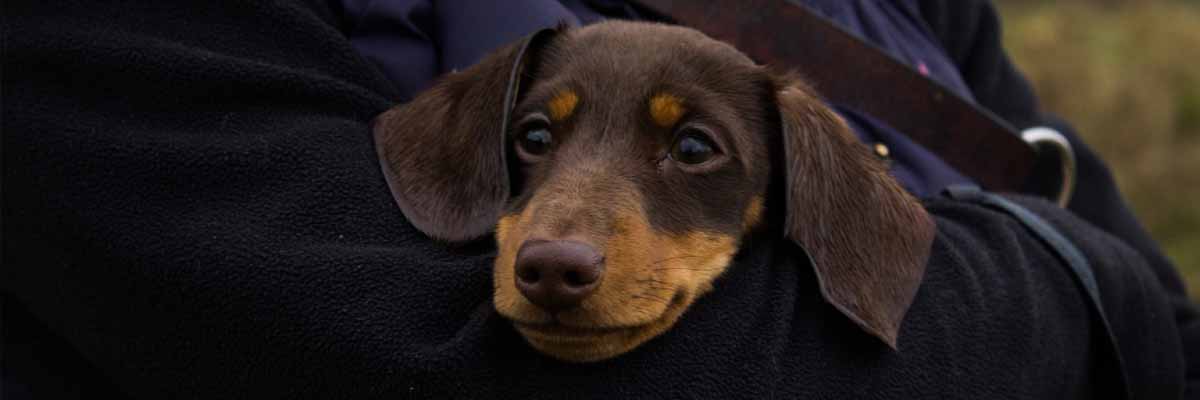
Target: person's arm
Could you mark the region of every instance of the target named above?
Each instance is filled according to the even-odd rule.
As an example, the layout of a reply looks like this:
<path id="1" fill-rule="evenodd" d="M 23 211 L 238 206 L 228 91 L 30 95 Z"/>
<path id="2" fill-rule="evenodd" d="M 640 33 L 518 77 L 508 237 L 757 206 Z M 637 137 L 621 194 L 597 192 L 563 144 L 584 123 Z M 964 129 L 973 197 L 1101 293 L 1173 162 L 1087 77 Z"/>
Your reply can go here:
<path id="1" fill-rule="evenodd" d="M 990 110 L 1020 129 L 1041 125 L 1053 127 L 1068 137 L 1077 157 L 1077 187 L 1068 208 L 1077 215 L 1127 243 L 1142 254 L 1168 294 L 1172 302 L 1189 361 L 1189 376 L 1193 386 L 1200 387 L 1200 313 L 1191 299 L 1178 272 L 1133 214 L 1122 197 L 1105 162 L 1075 132 L 1069 123 L 1041 109 L 1032 87 L 1009 57 L 1002 46 L 1001 23 L 994 5 L 988 0 L 920 0 L 920 11 L 928 25 L 955 63 L 979 104 Z"/>
<path id="2" fill-rule="evenodd" d="M 1041 338 L 1034 342 L 1014 346 L 1046 352 L 1030 363 L 1032 376 L 1039 380 L 1055 380 L 1054 368 L 1087 368 L 1091 378 L 1085 380 L 1093 391 L 1084 398 L 1119 398 L 1114 385 L 1123 380 L 1134 398 L 1178 398 L 1184 389 L 1185 364 L 1177 324 L 1170 312 L 1169 296 L 1146 263 L 1146 259 L 1127 244 L 1044 199 L 1017 195 L 986 195 L 1018 206 L 1041 221 L 1032 221 L 1016 212 L 967 196 L 953 200 L 927 199 L 926 206 L 938 218 L 939 234 L 930 266 L 948 264 L 967 270 L 974 278 L 956 285 L 980 285 L 964 290 L 972 295 L 994 300 L 987 309 L 969 313 L 991 315 L 999 322 L 1006 319 L 995 314 L 1025 315 L 1031 324 L 1014 330 Z M 926 288 L 936 291 L 948 288 L 937 284 L 943 274 L 936 269 L 926 276 Z M 1076 248 L 1084 263 L 1068 266 L 1071 255 L 1068 246 Z M 1094 281 L 1098 303 L 1092 303 L 1085 281 Z M 1082 366 L 1067 367 L 1075 355 L 1083 357 Z M 1037 224 L 1057 233 L 1038 232 Z M 948 254 L 955 256 L 951 262 L 938 259 Z M 1109 344 L 1109 332 L 1115 341 L 1115 347 Z M 1068 386 L 1073 380 L 1064 378 L 1063 385 Z M 1072 347 L 1082 342 L 1084 348 Z"/>
<path id="3" fill-rule="evenodd" d="M 361 359 L 344 359 L 355 351 L 326 343 L 340 338 L 368 348 L 397 326 L 358 327 L 363 314 L 375 315 L 374 321 L 404 321 L 401 283 L 414 279 L 395 266 L 431 255 L 383 247 L 395 232 L 408 229 L 387 192 L 371 141 L 369 120 L 392 104 L 389 84 L 336 31 L 323 1 L 299 2 L 189 1 L 165 3 L 5 2 L 3 76 L 3 261 L 0 265 L 0 290 L 4 292 L 5 344 L 40 346 L 28 360 L 60 364 L 49 373 L 78 372 L 50 380 L 10 381 L 23 378 L 19 356 L 29 349 L 2 351 L 5 394 L 18 383 L 77 385 L 110 380 L 128 395 L 145 398 L 201 398 L 280 397 L 303 392 L 318 398 L 323 377 Z M 358 373 L 336 382 L 365 388 L 397 375 L 353 367 Z M 62 337 L 61 343 L 31 333 L 34 342 L 11 341 L 34 323 Z M 95 370 L 60 367 L 66 356 L 37 360 L 47 353 L 77 353 L 77 365 L 95 364 Z M 469 313 L 445 301 L 451 315 Z M 489 286 L 460 282 L 485 294 Z M 35 385 L 32 395 L 54 397 Z M 353 289 L 354 297 L 329 294 Z"/>

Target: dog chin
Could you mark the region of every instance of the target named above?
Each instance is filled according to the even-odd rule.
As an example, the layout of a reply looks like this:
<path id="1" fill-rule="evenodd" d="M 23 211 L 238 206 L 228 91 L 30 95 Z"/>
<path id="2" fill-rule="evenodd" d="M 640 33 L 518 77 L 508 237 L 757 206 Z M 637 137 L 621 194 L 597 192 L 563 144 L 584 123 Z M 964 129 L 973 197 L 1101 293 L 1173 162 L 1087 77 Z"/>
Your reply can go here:
<path id="1" fill-rule="evenodd" d="M 631 351 L 640 345 L 664 333 L 676 323 L 679 317 L 694 302 L 695 296 L 685 292 L 679 292 L 658 318 L 645 324 L 616 328 L 568 326 L 556 323 L 546 324 L 529 323 L 513 320 L 514 327 L 535 350 L 559 360 L 571 362 L 594 362 L 613 358 Z"/>

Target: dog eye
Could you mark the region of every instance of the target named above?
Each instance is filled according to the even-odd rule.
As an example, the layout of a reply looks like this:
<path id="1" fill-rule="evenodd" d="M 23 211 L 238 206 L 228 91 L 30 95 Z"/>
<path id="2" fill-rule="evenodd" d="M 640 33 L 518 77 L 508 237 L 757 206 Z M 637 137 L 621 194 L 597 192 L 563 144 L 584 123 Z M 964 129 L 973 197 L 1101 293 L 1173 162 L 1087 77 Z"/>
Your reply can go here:
<path id="1" fill-rule="evenodd" d="M 549 131 L 545 128 L 537 128 L 526 131 L 526 132 L 522 139 L 521 144 L 524 150 L 532 155 L 542 155 L 548 150 L 552 142 L 552 137 Z"/>
<path id="2" fill-rule="evenodd" d="M 672 148 L 670 154 L 671 158 L 677 161 L 687 164 L 700 164 L 712 158 L 716 153 L 715 147 L 712 141 L 703 130 L 696 128 L 685 128 L 681 133 Z"/>
<path id="3" fill-rule="evenodd" d="M 540 118 L 528 118 L 532 120 L 523 124 L 523 132 L 519 138 L 519 146 L 522 152 L 530 156 L 539 156 L 544 154 L 549 151 L 553 142 L 553 137 L 549 130 L 548 124 Z"/>

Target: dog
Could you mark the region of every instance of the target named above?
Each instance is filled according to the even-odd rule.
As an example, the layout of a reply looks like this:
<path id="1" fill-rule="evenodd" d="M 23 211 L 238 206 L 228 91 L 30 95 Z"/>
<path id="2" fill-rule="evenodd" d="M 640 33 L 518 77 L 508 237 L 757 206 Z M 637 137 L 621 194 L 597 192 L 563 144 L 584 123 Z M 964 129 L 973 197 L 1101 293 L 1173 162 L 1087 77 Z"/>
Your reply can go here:
<path id="1" fill-rule="evenodd" d="M 871 153 L 801 77 L 758 65 L 734 48 L 690 28 L 642 22 L 604 22 L 585 27 L 549 29 L 497 50 L 470 68 L 450 74 L 406 104 L 385 111 L 372 122 L 383 173 L 399 208 L 415 227 L 433 238 L 450 242 L 470 241 L 494 234 L 497 251 L 494 267 L 494 307 L 535 350 L 564 361 L 589 362 L 617 357 L 668 331 L 697 299 L 712 289 L 749 234 L 781 235 L 807 251 L 824 299 L 866 332 L 896 350 L 900 325 L 922 278 L 936 227 L 928 213 L 888 175 L 886 163 Z"/>

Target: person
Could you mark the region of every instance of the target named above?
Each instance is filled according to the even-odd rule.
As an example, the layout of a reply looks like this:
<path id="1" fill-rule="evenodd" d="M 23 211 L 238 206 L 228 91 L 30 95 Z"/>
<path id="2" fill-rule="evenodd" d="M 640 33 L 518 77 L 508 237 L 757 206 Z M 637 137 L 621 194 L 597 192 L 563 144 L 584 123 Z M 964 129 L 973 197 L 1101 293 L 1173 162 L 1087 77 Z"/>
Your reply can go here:
<path id="1" fill-rule="evenodd" d="M 1019 128 L 1048 124 L 1067 134 L 1079 158 L 1078 188 L 1066 211 L 1031 199 L 1018 202 L 1051 222 L 1090 259 L 1118 347 L 1122 360 L 1105 350 L 1104 332 L 1062 259 L 1010 216 L 979 205 L 938 196 L 943 186 L 971 181 L 872 117 L 839 107 L 863 140 L 892 147 L 894 174 L 938 216 L 939 240 L 895 352 L 861 335 L 819 298 L 813 275 L 791 248 L 775 242 L 750 243 L 714 291 L 666 335 L 623 357 L 595 364 L 563 364 L 531 351 L 490 307 L 490 242 L 450 246 L 427 239 L 408 224 L 392 202 L 376 162 L 369 125 L 373 116 L 427 88 L 438 76 L 471 65 L 490 50 L 560 21 L 582 25 L 606 18 L 653 19 L 634 5 L 623 1 L 529 0 L 520 4 L 448 0 L 236 1 L 106 4 L 21 1 L 8 3 L 3 106 L 4 154 L 3 387 L 6 398 L 36 397 L 564 397 L 794 397 L 1093 398 L 1124 389 L 1144 398 L 1181 397 L 1184 384 L 1200 381 L 1200 320 L 1174 268 L 1128 211 L 1103 163 L 1062 121 L 1040 110 L 1030 87 L 1002 51 L 996 14 L 989 1 L 800 1 Z"/>

